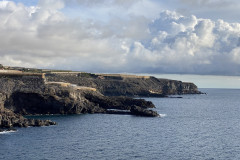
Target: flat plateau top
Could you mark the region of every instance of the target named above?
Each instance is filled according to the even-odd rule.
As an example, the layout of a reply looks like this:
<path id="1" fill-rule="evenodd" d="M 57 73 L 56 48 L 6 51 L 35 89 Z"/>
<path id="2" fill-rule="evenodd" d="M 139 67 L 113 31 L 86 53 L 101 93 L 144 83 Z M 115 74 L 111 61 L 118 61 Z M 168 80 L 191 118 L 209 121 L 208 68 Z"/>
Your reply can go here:
<path id="1" fill-rule="evenodd" d="M 116 77 L 131 78 L 146 78 L 146 79 L 151 77 L 149 76 L 141 76 L 135 75 L 121 74 L 95 74 L 101 76 L 107 76 L 105 77 L 109 76 Z"/>
<path id="2" fill-rule="evenodd" d="M 40 73 L 30 73 L 14 70 L 0 70 L 0 75 L 12 75 L 27 76 L 41 76 L 44 74 Z"/>

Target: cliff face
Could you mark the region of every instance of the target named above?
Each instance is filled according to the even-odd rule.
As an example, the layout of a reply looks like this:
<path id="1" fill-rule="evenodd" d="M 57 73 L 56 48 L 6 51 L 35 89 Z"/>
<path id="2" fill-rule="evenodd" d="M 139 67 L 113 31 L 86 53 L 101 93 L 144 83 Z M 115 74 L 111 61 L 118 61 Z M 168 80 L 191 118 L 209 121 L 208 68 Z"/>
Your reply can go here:
<path id="1" fill-rule="evenodd" d="M 146 76 L 141 76 L 119 75 L 96 74 L 78 73 L 57 73 L 53 74 L 46 74 L 46 81 L 58 81 L 67 82 L 81 86 L 86 86 L 90 87 L 95 88 L 100 92 L 105 95 L 112 96 L 138 96 L 157 97 L 161 97 L 166 95 L 177 94 L 200 94 L 196 85 L 192 83 L 188 83 L 179 81 L 164 79 L 159 79 L 154 77 Z"/>
<path id="2" fill-rule="evenodd" d="M 174 80 L 160 79 L 158 80 L 161 81 L 163 85 L 162 88 L 162 92 L 167 95 L 182 94 L 199 94 L 201 93 L 198 89 L 196 85 L 192 83 L 179 81 Z"/>
<path id="3" fill-rule="evenodd" d="M 49 120 L 42 120 L 28 119 L 23 117 L 22 115 L 14 113 L 14 112 L 8 109 L 4 108 L 2 109 L 0 109 L 0 130 L 1 132 L 1 128 L 5 128 L 20 127 L 37 126 L 44 126 L 55 125 L 56 123 Z"/>
<path id="4" fill-rule="evenodd" d="M 22 115 L 14 113 L 13 111 L 6 108 L 5 107 L 5 103 L 7 99 L 7 96 L 2 93 L 0 93 L 0 130 L 1 132 L 1 128 L 5 128 L 20 127 L 37 126 L 42 126 L 55 125 L 56 123 L 49 120 L 41 120 L 27 119 L 22 116 Z"/>
<path id="5" fill-rule="evenodd" d="M 145 112 L 147 108 L 153 108 L 154 106 L 152 103 L 141 99 L 134 99 L 126 97 L 108 97 L 103 95 L 94 88 L 76 86 L 69 83 L 55 82 L 46 82 L 42 75 L 28 75 L 16 74 L 14 75 L 10 74 L 6 75 L 0 75 L 0 128 L 22 127 L 31 126 L 51 125 L 56 123 L 50 121 L 32 120 L 28 120 L 20 115 L 57 114 L 69 114 L 92 113 L 110 113 L 109 109 L 124 110 L 133 115 L 137 113 L 130 111 L 132 107 L 137 105 L 139 107 Z M 113 111 L 111 113 L 119 113 L 121 112 Z M 156 111 L 152 116 L 156 116 L 157 115 Z"/>
<path id="6" fill-rule="evenodd" d="M 144 108 L 150 108 L 155 106 L 151 103 L 144 100 L 139 99 L 139 100 L 134 99 L 125 97 L 108 97 L 103 95 L 97 91 L 93 88 L 87 87 L 83 87 L 75 86 L 69 83 L 56 82 L 54 83 L 45 83 L 43 79 L 39 76 L 33 77 L 7 76 L 0 78 L 0 89 L 2 93 L 6 95 L 6 97 L 2 99 L 0 104 L 6 108 L 18 113 L 25 115 L 42 114 L 68 114 L 91 113 L 105 113 L 107 109 L 128 109 L 133 105 L 137 105 Z"/>

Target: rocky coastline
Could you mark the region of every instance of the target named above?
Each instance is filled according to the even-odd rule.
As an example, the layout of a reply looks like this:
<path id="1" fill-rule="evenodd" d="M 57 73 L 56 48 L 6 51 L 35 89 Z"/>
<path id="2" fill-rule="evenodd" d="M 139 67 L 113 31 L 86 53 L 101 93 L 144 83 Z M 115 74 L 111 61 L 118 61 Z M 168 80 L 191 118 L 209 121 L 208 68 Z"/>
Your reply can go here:
<path id="1" fill-rule="evenodd" d="M 0 129 L 8 129 L 8 130 L 13 128 L 16 127 L 27 127 L 32 126 L 36 127 L 39 126 L 43 126 L 56 125 L 56 122 L 53 122 L 49 120 L 30 119 L 24 118 L 22 115 L 14 113 L 14 112 L 8 109 L 1 109 L 0 112 Z M 3 131 L 5 130 L 1 130 Z"/>
<path id="2" fill-rule="evenodd" d="M 152 102 L 141 99 L 135 99 L 131 96 L 152 96 L 163 97 L 169 94 L 188 94 L 192 93 L 196 94 L 200 93 L 194 84 L 185 84 L 179 81 L 166 80 L 162 81 L 153 77 L 131 77 L 120 75 L 102 75 L 83 73 L 45 73 L 5 72 L 0 74 L 0 132 L 7 129 L 11 129 L 15 127 L 42 126 L 55 125 L 57 124 L 49 120 L 36 120 L 24 118 L 23 116 L 28 115 L 62 114 L 83 114 L 87 113 L 91 114 L 95 113 L 114 114 L 126 114 L 138 116 L 153 117 L 159 116 L 157 112 L 149 109 L 155 107 Z"/>
<path id="3" fill-rule="evenodd" d="M 134 75 L 112 74 L 94 74 L 90 73 L 72 72 L 55 72 L 53 73 L 47 73 L 45 76 L 47 81 L 51 81 L 60 82 L 58 81 L 74 84 L 80 86 L 85 86 L 98 89 L 97 90 L 101 93 L 107 96 L 119 96 L 142 97 L 165 97 L 168 95 L 172 95 L 179 94 L 177 95 L 186 94 L 201 94 L 196 85 L 192 83 L 188 82 L 184 82 L 175 80 L 164 79 L 156 78 L 152 76 L 138 76 Z"/>

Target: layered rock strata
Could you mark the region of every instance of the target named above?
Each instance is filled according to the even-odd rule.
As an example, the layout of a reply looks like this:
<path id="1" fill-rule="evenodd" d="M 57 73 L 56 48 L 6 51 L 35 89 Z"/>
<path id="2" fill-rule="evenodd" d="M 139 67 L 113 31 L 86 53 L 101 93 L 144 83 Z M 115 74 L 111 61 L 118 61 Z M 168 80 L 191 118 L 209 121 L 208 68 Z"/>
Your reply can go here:
<path id="1" fill-rule="evenodd" d="M 136 76 L 132 75 L 110 74 L 100 74 L 80 73 L 76 73 L 72 72 L 68 73 L 62 73 L 52 73 L 46 74 L 46 80 L 48 81 L 65 82 L 81 86 L 85 86 L 95 88 L 100 92 L 105 95 L 110 96 L 129 96 L 152 97 L 165 97 L 166 95 L 181 94 L 197 94 L 201 93 L 195 84 L 173 80 L 165 79 L 161 79 L 150 76 Z"/>

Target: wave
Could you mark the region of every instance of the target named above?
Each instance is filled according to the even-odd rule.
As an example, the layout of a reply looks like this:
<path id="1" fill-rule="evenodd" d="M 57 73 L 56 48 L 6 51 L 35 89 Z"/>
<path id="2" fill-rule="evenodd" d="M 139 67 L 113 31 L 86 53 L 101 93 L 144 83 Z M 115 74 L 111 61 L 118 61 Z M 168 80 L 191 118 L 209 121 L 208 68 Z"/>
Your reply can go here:
<path id="1" fill-rule="evenodd" d="M 162 118 L 167 116 L 167 114 L 159 114 L 160 115 L 158 116 Z"/>
<path id="2" fill-rule="evenodd" d="M 12 130 L 8 131 L 4 131 L 0 132 L 0 134 L 7 134 L 15 132 L 18 132 L 15 130 Z"/>

